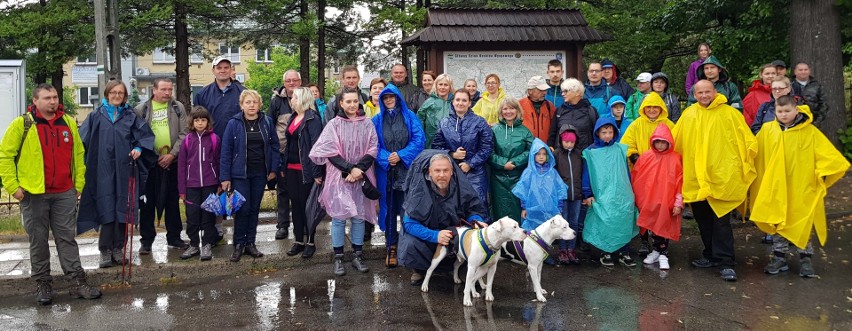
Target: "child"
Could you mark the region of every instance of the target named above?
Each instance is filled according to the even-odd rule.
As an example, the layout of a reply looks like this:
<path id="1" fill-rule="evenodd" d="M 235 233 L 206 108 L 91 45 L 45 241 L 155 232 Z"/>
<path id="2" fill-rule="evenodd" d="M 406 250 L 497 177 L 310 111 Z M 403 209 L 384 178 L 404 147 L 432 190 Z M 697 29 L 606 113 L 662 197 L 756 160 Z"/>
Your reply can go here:
<path id="1" fill-rule="evenodd" d="M 529 165 L 523 172 L 520 179 L 511 192 L 520 200 L 521 208 L 522 228 L 527 231 L 531 231 L 552 217 L 559 214 L 567 197 L 567 186 L 563 182 L 554 168 L 556 163 L 549 147 L 537 137 L 533 142 L 529 155 Z"/>
<path id="2" fill-rule="evenodd" d="M 614 95 L 610 100 L 608 106 L 609 110 L 609 114 L 603 116 L 606 117 L 610 117 L 614 119 L 616 126 L 619 130 L 619 132 L 626 132 L 627 129 L 633 121 L 633 120 L 624 117 L 625 110 L 626 104 L 623 98 L 618 95 Z M 622 137 L 621 134 L 616 142 L 620 142 Z"/>
<path id="3" fill-rule="evenodd" d="M 212 247 L 218 240 L 218 232 L 215 226 L 217 217 L 212 213 L 201 209 L 201 204 L 211 193 L 215 194 L 219 185 L 218 175 L 219 171 L 219 140 L 217 135 L 212 131 L 213 125 L 211 116 L 203 106 L 194 106 L 190 113 L 189 132 L 183 140 L 178 157 L 178 189 L 180 198 L 185 202 L 187 228 L 186 232 L 190 239 L 190 245 L 179 258 L 188 259 L 199 254 L 201 260 L 212 260 Z M 202 245 L 199 251 L 199 231 L 203 231 Z"/>
<path id="4" fill-rule="evenodd" d="M 674 149 L 674 142 L 670 129 L 664 125 L 658 125 L 650 139 L 651 149 L 643 153 L 637 161 L 632 171 L 633 189 L 639 211 L 638 225 L 654 238 L 654 249 L 642 262 L 646 264 L 652 264 L 658 262 L 661 270 L 669 270 L 668 251 L 669 239 L 677 241 L 680 235 L 681 221 L 680 215 L 683 208 L 683 198 L 681 192 L 683 175 L 681 157 Z"/>
<path id="5" fill-rule="evenodd" d="M 812 229 L 816 231 L 820 244 L 824 245 L 827 238 L 824 199 L 827 189 L 843 177 L 850 165 L 825 136 L 812 124 L 813 116 L 808 106 L 796 106 L 796 101 L 793 97 L 786 95 L 775 99 L 775 121 L 764 123 L 757 136 L 758 150 L 755 162 L 757 177 L 751 186 L 751 220 L 763 231 L 773 235 L 773 256 L 764 271 L 770 275 L 789 270 L 786 260 L 790 242 L 797 247 L 800 260 L 799 276 L 808 278 L 815 277 L 811 259 L 813 249 L 810 240 Z"/>
<path id="6" fill-rule="evenodd" d="M 555 158 L 557 171 L 568 188 L 567 198 L 562 210 L 562 216 L 569 222 L 569 226 L 578 233 L 578 239 L 582 234 L 584 220 L 580 218 L 581 205 L 583 200 L 582 189 L 582 177 L 583 171 L 582 150 L 575 148 L 577 139 L 576 130 L 571 124 L 564 124 L 559 131 L 559 136 L 560 142 L 555 151 Z M 560 247 L 559 262 L 563 264 L 579 264 L 580 261 L 575 254 L 575 247 L 577 239 L 570 240 L 560 240 Z"/>
<path id="7" fill-rule="evenodd" d="M 629 267 L 637 265 L 629 254 L 628 243 L 638 232 L 634 199 L 626 157 L 626 146 L 615 142 L 618 138 L 619 132 L 612 118 L 600 118 L 595 125 L 595 143 L 582 152 L 584 161 L 582 190 L 586 198 L 583 203 L 588 206 L 584 229 L 584 240 L 603 251 L 600 258 L 601 264 L 605 266 L 614 265 L 611 253 L 619 253 L 619 263 Z"/>

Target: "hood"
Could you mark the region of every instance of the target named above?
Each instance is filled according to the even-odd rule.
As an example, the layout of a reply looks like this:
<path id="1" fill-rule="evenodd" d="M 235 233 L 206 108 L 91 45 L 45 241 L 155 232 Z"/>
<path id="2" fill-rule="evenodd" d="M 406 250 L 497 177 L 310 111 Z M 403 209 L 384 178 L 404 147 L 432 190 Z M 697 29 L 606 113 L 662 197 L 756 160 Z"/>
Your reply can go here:
<path id="1" fill-rule="evenodd" d="M 664 123 L 660 123 L 655 130 L 652 135 L 649 142 L 651 148 L 655 153 L 666 154 L 671 152 L 675 148 L 673 136 L 670 129 Z M 661 140 L 665 141 L 669 143 L 669 147 L 666 151 L 660 152 L 656 150 L 653 146 L 653 142 L 657 140 Z"/>
<path id="2" fill-rule="evenodd" d="M 662 79 L 665 81 L 666 85 L 665 93 L 668 93 L 670 85 L 668 76 L 665 73 L 661 72 L 657 72 L 652 75 L 651 83 L 652 82 L 657 79 Z"/>
<path id="3" fill-rule="evenodd" d="M 756 91 L 764 91 L 765 93 L 769 93 L 771 96 L 771 85 L 767 85 L 763 84 L 761 79 L 758 79 L 753 81 L 752 85 L 749 87 L 748 92 L 750 93 Z"/>
<path id="4" fill-rule="evenodd" d="M 407 110 L 408 108 L 401 93 L 397 87 L 392 84 L 388 84 L 380 93 L 378 99 L 378 105 L 381 112 L 384 113 L 386 110 L 383 100 L 384 96 L 389 94 L 393 94 L 396 98 L 396 105 L 395 110 L 399 111 L 404 109 Z"/>
<path id="5" fill-rule="evenodd" d="M 535 138 L 532 144 L 529 155 L 528 164 L 532 166 L 533 165 L 538 165 L 535 161 L 535 154 L 542 149 L 546 150 L 548 158 L 544 166 L 545 170 L 553 169 L 555 166 L 555 159 L 549 147 L 546 143 L 539 139 Z"/>
<path id="6" fill-rule="evenodd" d="M 792 125 L 787 130 L 798 130 L 805 126 L 805 124 L 812 124 L 813 120 L 813 115 L 811 111 L 809 106 L 805 105 L 801 105 L 797 106 L 799 114 Z M 779 122 L 778 123 L 784 128 L 784 125 Z M 776 120 L 777 123 L 777 117 Z"/>
<path id="7" fill-rule="evenodd" d="M 579 137 L 578 132 L 578 130 L 572 125 L 567 123 L 561 125 L 558 131 L 557 139 L 555 144 L 557 149 L 561 150 L 565 150 L 566 149 L 562 148 L 561 140 L 559 137 L 562 133 L 570 131 L 574 133 L 576 135 L 575 136 Z M 575 149 L 576 147 L 576 141 L 575 143 Z"/>
<path id="8" fill-rule="evenodd" d="M 593 133 L 594 133 L 594 146 L 598 147 L 602 147 L 609 146 L 615 144 L 618 140 L 620 136 L 619 129 L 615 122 L 614 118 L 610 117 L 601 117 L 596 121 Z M 612 125 L 614 129 L 614 135 L 612 140 L 608 143 L 606 143 L 598 137 L 598 132 L 601 127 L 607 124 Z"/>
<path id="9" fill-rule="evenodd" d="M 665 118 L 668 118 L 668 110 L 666 105 L 663 99 L 658 93 L 654 92 L 650 92 L 643 100 L 640 106 L 639 113 L 639 117 L 650 121 L 650 120 L 645 113 L 644 108 L 650 106 L 658 106 L 662 108 L 661 113 L 658 117 L 657 120 Z"/>
<path id="10" fill-rule="evenodd" d="M 607 110 L 609 114 L 612 114 L 612 106 L 613 106 L 618 103 L 624 104 L 626 108 L 626 102 L 623 97 L 619 95 L 616 94 L 610 98 L 609 102 L 607 106 Z M 625 113 L 626 111 L 626 109 L 625 108 Z"/>
<path id="11" fill-rule="evenodd" d="M 285 86 L 282 85 L 282 86 L 272 90 L 274 96 L 282 97 L 283 98 L 287 98 L 287 96 L 285 92 Z"/>
<path id="12" fill-rule="evenodd" d="M 502 86 L 498 88 L 498 100 L 503 98 L 504 96 L 505 98 L 505 91 L 503 87 Z M 489 96 L 490 94 L 487 90 L 481 93 L 481 98 L 485 98 Z"/>
<path id="13" fill-rule="evenodd" d="M 720 68 L 719 79 L 720 82 L 726 82 L 729 78 L 727 70 L 715 56 L 711 54 L 696 70 L 696 74 L 700 81 L 701 80 L 706 79 L 703 68 L 704 68 L 704 65 L 711 64 L 718 66 Z"/>

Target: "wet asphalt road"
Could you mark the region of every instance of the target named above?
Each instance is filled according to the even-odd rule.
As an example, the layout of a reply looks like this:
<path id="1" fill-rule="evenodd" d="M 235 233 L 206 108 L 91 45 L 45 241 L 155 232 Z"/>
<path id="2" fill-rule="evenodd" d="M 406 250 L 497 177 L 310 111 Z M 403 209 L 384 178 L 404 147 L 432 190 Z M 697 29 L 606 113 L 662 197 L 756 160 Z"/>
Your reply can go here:
<path id="1" fill-rule="evenodd" d="M 386 270 L 380 260 L 368 260 L 371 272 L 359 275 L 347 264 L 348 276 L 333 277 L 330 264 L 323 261 L 307 262 L 273 271 L 259 270 L 234 276 L 190 279 L 106 290 L 102 300 L 88 301 L 70 299 L 66 293 L 60 293 L 52 306 L 36 307 L 32 296 L 0 296 L 0 330 L 155 330 L 170 329 L 193 330 L 219 329 L 226 330 L 299 330 L 303 329 L 402 330 L 438 329 L 451 330 L 670 330 L 674 329 L 697 330 L 852 330 L 852 236 L 847 229 L 852 225 L 852 219 L 830 221 L 828 248 L 819 248 L 814 264 L 820 278 L 804 279 L 798 277 L 798 258 L 790 257 L 790 271 L 772 277 L 763 273 L 768 245 L 760 244 L 758 231 L 752 227 L 736 229 L 739 282 L 723 283 L 715 269 L 696 269 L 688 266 L 688 260 L 700 256 L 700 243 L 696 235 L 685 236 L 681 242 L 672 244 L 671 270 L 663 273 L 655 267 L 600 267 L 590 263 L 569 267 L 544 267 L 542 285 L 551 292 L 546 303 L 535 303 L 525 268 L 503 261 L 499 266 L 494 287 L 495 303 L 475 299 L 473 308 L 464 308 L 461 302 L 463 285 L 453 285 L 451 276 L 437 275 L 426 295 L 408 284 L 409 272 L 401 268 Z"/>

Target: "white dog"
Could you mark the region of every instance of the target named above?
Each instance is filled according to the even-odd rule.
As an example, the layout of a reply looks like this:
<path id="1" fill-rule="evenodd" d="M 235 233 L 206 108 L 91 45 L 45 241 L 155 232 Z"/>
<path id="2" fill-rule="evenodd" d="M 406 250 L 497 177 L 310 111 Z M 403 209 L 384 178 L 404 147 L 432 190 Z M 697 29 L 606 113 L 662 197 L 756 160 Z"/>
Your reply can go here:
<path id="1" fill-rule="evenodd" d="M 508 258 L 517 263 L 526 265 L 533 283 L 534 291 L 539 302 L 546 302 L 544 295 L 548 292 L 541 287 L 541 274 L 543 262 L 549 255 L 549 248 L 553 241 L 557 239 L 570 240 L 576 237 L 575 231 L 569 227 L 568 223 L 562 216 L 558 214 L 537 227 L 527 238 L 521 241 L 511 241 L 503 244 L 502 251 L 503 258 Z"/>
<path id="2" fill-rule="evenodd" d="M 480 294 L 476 291 L 474 282 L 483 278 L 487 273 L 487 283 L 485 284 L 486 300 L 493 301 L 492 287 L 494 277 L 499 259 L 500 248 L 506 242 L 512 240 L 523 240 L 526 235 L 515 220 L 508 217 L 504 217 L 487 227 L 479 229 L 474 229 L 464 226 L 457 227 L 458 243 L 455 247 L 457 259 L 454 264 L 454 283 L 462 283 L 458 276 L 458 269 L 465 260 L 467 261 L 467 269 L 466 282 L 464 290 L 464 306 L 473 306 L 472 298 L 479 298 Z M 447 246 L 438 246 L 429 268 L 426 274 L 421 287 L 421 292 L 428 292 L 429 281 L 434 270 L 447 255 Z"/>

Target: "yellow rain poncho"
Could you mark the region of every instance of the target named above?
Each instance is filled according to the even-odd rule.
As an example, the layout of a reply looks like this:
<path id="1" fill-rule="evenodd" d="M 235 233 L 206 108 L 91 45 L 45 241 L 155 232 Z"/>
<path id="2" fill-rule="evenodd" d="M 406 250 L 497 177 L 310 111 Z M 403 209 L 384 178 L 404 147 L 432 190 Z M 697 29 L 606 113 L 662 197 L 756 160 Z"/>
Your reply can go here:
<path id="1" fill-rule="evenodd" d="M 750 194 L 751 220 L 763 231 L 770 234 L 779 234 L 798 247 L 803 248 L 807 245 L 813 227 L 817 233 L 820 243 L 824 245 L 826 238 L 826 221 L 824 199 L 828 188 L 843 177 L 850 164 L 822 133 L 815 126 L 811 125 L 813 116 L 807 105 L 796 108 L 807 117 L 804 122 L 784 131 L 777 121 L 765 122 L 757 136 L 758 152 L 755 162 L 758 175 L 751 187 Z"/>
<path id="2" fill-rule="evenodd" d="M 754 159 L 757 152 L 757 142 L 738 110 L 726 104 L 728 99 L 720 93 L 705 109 L 697 102 L 686 109 L 673 130 L 676 151 L 682 155 L 683 163 L 683 182 L 682 193 L 685 203 L 707 200 L 718 217 L 723 216 L 738 207 L 745 201 L 748 189 L 755 177 Z"/>
<path id="3" fill-rule="evenodd" d="M 498 90 L 498 96 L 493 102 L 490 98 L 490 92 L 486 91 L 481 94 L 480 100 L 476 103 L 472 109 L 474 113 L 484 118 L 489 126 L 496 124 L 499 120 L 498 115 L 500 111 L 498 108 L 500 104 L 506 96 L 504 89 L 501 86 Z"/>
<path id="4" fill-rule="evenodd" d="M 634 154 L 641 155 L 650 148 L 649 142 L 652 135 L 660 123 L 664 124 L 670 129 L 674 128 L 674 123 L 668 119 L 668 110 L 661 96 L 655 92 L 650 92 L 644 99 L 639 109 L 639 117 L 630 124 L 619 142 L 628 146 L 627 155 L 629 157 Z M 661 112 L 655 121 L 651 121 L 645 113 L 645 107 L 656 106 L 661 107 Z"/>

